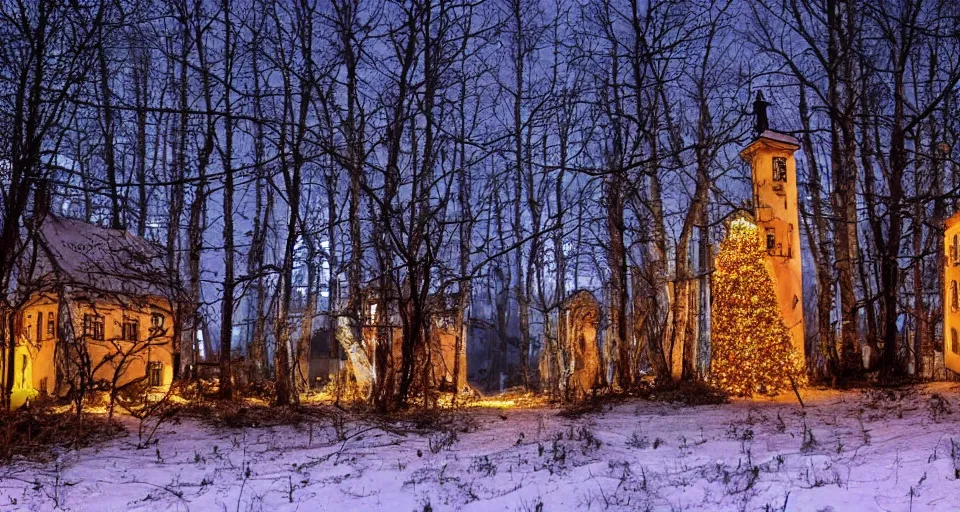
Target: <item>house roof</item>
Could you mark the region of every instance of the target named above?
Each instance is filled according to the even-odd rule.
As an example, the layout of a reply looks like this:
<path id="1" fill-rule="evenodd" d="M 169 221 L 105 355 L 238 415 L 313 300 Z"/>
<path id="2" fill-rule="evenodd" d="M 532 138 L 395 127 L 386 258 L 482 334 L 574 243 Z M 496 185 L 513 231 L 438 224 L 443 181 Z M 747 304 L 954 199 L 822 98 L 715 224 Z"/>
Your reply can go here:
<path id="1" fill-rule="evenodd" d="M 161 247 L 127 231 L 105 228 L 81 221 L 47 214 L 43 218 L 37 231 L 37 264 L 31 273 L 37 284 L 66 286 L 92 292 L 136 296 L 149 296 L 172 297 L 179 288 L 174 277 L 166 267 L 163 252 Z"/>

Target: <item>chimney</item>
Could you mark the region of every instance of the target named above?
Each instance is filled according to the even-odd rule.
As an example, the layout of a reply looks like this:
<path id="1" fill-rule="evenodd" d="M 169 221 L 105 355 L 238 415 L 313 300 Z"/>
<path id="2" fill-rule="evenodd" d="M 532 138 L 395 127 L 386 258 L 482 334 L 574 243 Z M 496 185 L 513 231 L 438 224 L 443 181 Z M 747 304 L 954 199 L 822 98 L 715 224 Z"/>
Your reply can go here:
<path id="1" fill-rule="evenodd" d="M 50 200 L 48 188 L 48 181 L 44 178 L 37 178 L 34 183 L 34 193 L 33 214 L 35 222 L 41 222 L 44 217 L 49 213 L 50 205 Z"/>

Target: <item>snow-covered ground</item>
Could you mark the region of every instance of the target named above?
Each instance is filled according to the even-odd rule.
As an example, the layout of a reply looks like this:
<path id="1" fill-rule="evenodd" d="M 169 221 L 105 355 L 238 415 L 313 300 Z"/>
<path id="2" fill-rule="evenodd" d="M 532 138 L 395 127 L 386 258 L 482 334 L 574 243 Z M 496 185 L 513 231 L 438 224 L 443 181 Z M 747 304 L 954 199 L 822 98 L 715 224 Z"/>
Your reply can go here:
<path id="1" fill-rule="evenodd" d="M 264 428 L 216 429 L 189 419 L 162 425 L 157 445 L 137 450 L 134 420 L 126 420 L 134 434 L 102 445 L 61 454 L 57 462 L 41 464 L 22 462 L 0 468 L 0 510 L 209 510 L 241 511 L 326 510 L 442 511 L 665 510 L 876 510 L 960 510 L 960 385 L 943 383 L 920 388 L 862 391 L 804 391 L 807 409 L 801 409 L 793 397 L 696 407 L 638 401 L 624 402 L 581 417 L 565 417 L 552 409 L 473 410 L 457 413 L 463 428 L 424 432 L 359 420 Z"/>

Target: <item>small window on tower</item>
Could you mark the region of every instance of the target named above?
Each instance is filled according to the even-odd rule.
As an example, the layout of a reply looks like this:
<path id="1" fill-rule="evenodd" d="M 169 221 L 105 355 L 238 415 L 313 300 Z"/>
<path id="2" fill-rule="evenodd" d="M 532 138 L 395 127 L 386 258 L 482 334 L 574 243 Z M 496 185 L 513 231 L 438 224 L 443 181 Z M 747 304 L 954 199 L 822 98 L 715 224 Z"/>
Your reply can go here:
<path id="1" fill-rule="evenodd" d="M 55 322 L 53 313 L 48 313 L 47 328 L 47 335 L 51 337 L 55 336 Z"/>
<path id="2" fill-rule="evenodd" d="M 766 247 L 768 251 L 776 249 L 776 239 L 775 232 L 774 228 L 766 228 L 765 232 L 766 234 Z"/>
<path id="3" fill-rule="evenodd" d="M 773 157 L 773 182 L 787 182 L 787 163 L 785 157 Z"/>

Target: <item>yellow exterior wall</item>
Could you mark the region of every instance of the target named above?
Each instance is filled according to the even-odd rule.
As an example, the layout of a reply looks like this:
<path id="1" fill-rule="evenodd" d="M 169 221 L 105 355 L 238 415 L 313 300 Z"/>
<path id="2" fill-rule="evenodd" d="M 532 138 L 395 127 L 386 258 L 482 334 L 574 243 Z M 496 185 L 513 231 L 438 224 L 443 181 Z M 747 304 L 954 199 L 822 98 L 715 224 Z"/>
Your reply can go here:
<path id="1" fill-rule="evenodd" d="M 435 325 L 431 332 L 432 336 L 429 345 L 429 354 L 431 362 L 434 382 L 431 384 L 436 387 L 445 382 L 452 383 L 456 361 L 456 332 L 451 321 L 451 325 Z M 395 372 L 400 373 L 402 362 L 402 346 L 403 332 L 401 327 L 392 327 L 392 360 Z M 377 344 L 377 328 L 365 325 L 362 330 L 369 361 L 376 362 L 375 348 Z M 459 353 L 460 363 L 459 388 L 463 389 L 466 384 L 467 369 L 466 350 L 466 340 L 464 336 L 463 350 Z M 417 354 L 418 359 L 424 354 Z"/>
<path id="2" fill-rule="evenodd" d="M 766 243 L 766 233 L 772 233 L 775 239 L 774 248 L 768 251 L 767 266 L 776 281 L 776 293 L 784 322 L 791 334 L 792 343 L 797 354 L 801 357 L 805 356 L 802 278 L 798 206 L 798 194 L 794 153 L 800 145 L 761 136 L 755 140 L 741 152 L 741 157 L 751 166 L 754 198 L 754 215 Z M 786 181 L 774 181 L 774 157 L 786 158 Z"/>
<path id="3" fill-rule="evenodd" d="M 168 388 L 173 379 L 173 348 L 172 344 L 173 320 L 168 302 L 164 299 L 151 297 L 137 300 L 137 304 L 100 300 L 94 303 L 77 302 L 71 314 L 75 336 L 79 339 L 84 336 L 84 314 L 100 314 L 104 319 L 104 340 L 85 339 L 97 380 L 112 381 L 120 364 L 125 365 L 117 384 L 121 385 L 146 375 L 149 362 L 162 363 L 162 388 Z M 43 389 L 51 395 L 56 389 L 56 372 L 54 356 L 59 336 L 58 306 L 56 296 L 48 294 L 36 294 L 21 311 L 17 324 L 14 390 L 14 407 L 18 407 L 27 399 L 39 395 Z M 138 320 L 138 341 L 123 341 L 122 325 L 125 318 Z M 163 315 L 163 331 L 151 331 L 152 314 Z M 111 354 L 126 355 L 125 362 L 105 360 Z M 47 324 L 51 314 L 55 318 L 54 334 L 50 336 Z M 37 338 L 37 321 L 41 312 L 43 325 Z"/>
<path id="4" fill-rule="evenodd" d="M 943 307 L 944 315 L 943 319 L 944 333 L 944 359 L 945 367 L 953 372 L 960 373 L 960 212 L 947 220 L 945 227 L 944 250 L 944 284 Z"/>

